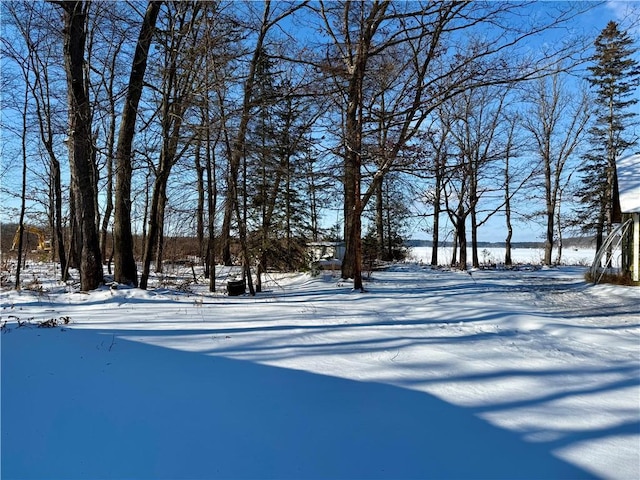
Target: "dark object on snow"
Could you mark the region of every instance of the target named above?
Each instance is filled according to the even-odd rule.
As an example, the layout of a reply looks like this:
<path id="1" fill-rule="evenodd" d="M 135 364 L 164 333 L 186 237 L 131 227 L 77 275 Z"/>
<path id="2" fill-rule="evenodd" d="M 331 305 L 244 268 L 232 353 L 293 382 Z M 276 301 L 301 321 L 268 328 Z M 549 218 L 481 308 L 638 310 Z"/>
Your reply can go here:
<path id="1" fill-rule="evenodd" d="M 236 296 L 243 295 L 246 290 L 246 284 L 245 280 L 236 280 L 232 281 L 227 281 L 227 291 L 229 296 Z"/>

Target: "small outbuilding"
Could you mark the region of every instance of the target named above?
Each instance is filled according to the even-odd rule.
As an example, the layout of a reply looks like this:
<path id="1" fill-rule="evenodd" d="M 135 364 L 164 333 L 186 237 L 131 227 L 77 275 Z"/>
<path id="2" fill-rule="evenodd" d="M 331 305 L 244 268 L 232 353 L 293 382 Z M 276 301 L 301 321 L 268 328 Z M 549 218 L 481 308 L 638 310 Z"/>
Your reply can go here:
<path id="1" fill-rule="evenodd" d="M 619 159 L 616 163 L 617 180 L 618 188 L 614 195 L 614 212 L 619 214 L 616 219 L 620 224 L 624 226 L 622 242 L 622 271 L 631 275 L 631 279 L 635 282 L 640 281 L 640 153 Z"/>
<path id="2" fill-rule="evenodd" d="M 344 242 L 337 242 L 323 241 L 321 242 L 311 242 L 307 243 L 307 251 L 310 258 L 311 262 L 317 262 L 319 261 L 336 259 L 341 261 L 344 257 L 345 253 L 345 246 Z"/>

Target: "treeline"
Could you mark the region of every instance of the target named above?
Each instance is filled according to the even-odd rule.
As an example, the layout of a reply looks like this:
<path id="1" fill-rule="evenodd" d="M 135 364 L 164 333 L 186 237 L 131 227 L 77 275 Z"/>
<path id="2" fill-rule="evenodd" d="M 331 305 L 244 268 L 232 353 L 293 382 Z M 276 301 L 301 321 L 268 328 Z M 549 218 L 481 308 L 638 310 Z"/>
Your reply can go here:
<path id="1" fill-rule="evenodd" d="M 579 221 L 600 238 L 610 228 L 611 166 L 616 157 L 634 144 L 625 135 L 633 119 L 628 110 L 638 74 L 632 39 L 613 22 L 595 39 L 565 32 L 593 5 L 570 2 L 543 9 L 519 2 L 331 2 L 137 1 L 126 2 L 74 1 L 47 2 L 3 2 L 2 90 L 14 92 L 3 99 L 4 158 L 3 193 L 17 199 L 13 221 L 43 225 L 51 234 L 52 248 L 64 271 L 77 266 L 83 290 L 95 289 L 103 280 L 103 264 L 113 262 L 114 281 L 146 288 L 151 271 L 162 271 L 167 237 L 194 237 L 213 289 L 216 263 L 241 263 L 251 293 L 259 292 L 266 268 L 297 269 L 305 262 L 304 247 L 310 241 L 343 239 L 347 248 L 341 272 L 362 290 L 363 250 L 385 260 L 395 255 L 419 206 L 426 208 L 433 244 L 443 242 L 441 221 L 448 218 L 460 268 L 467 268 L 466 245 L 471 240 L 473 266 L 478 263 L 478 229 L 499 212 L 505 218 L 507 259 L 514 220 L 535 217 L 547 226 L 545 263 L 551 263 L 553 246 L 576 215 L 564 207 L 569 196 L 590 201 Z M 587 60 L 591 69 L 584 86 L 574 79 Z M 589 138 L 600 147 L 589 149 L 590 161 L 582 147 Z M 579 181 L 582 177 L 605 179 L 588 185 Z M 609 125 L 613 141 L 601 143 Z M 605 105 L 615 104 L 605 116 L 597 107 Z"/>

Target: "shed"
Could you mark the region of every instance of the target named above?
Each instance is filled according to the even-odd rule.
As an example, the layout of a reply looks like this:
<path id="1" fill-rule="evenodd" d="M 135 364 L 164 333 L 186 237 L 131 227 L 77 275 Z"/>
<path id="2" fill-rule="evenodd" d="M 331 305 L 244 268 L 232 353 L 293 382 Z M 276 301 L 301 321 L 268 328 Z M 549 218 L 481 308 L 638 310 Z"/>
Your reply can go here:
<path id="1" fill-rule="evenodd" d="M 640 282 L 640 153 L 619 159 L 616 163 L 617 183 L 618 191 L 614 193 L 614 212 L 619 208 L 620 216 L 620 223 L 630 225 L 625 230 L 625 236 L 622 242 L 622 262 L 623 268 L 630 273 L 633 281 Z"/>
<path id="2" fill-rule="evenodd" d="M 338 242 L 325 241 L 321 242 L 311 242 L 307 243 L 307 252 L 312 262 L 333 259 L 341 260 L 344 258 L 345 250 L 345 246 L 344 242 Z"/>

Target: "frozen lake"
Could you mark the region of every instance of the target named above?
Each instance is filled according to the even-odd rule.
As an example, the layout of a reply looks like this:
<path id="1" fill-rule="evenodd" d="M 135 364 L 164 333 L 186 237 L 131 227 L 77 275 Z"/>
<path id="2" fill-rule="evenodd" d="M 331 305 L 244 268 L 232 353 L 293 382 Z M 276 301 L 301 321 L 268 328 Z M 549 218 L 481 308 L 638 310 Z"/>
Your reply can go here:
<path id="1" fill-rule="evenodd" d="M 584 266 L 591 266 L 595 255 L 595 248 L 578 249 L 570 248 L 564 248 L 562 254 L 561 265 Z M 511 252 L 513 264 L 532 264 L 537 265 L 541 264 L 544 257 L 544 248 L 512 248 Z M 489 248 L 479 248 L 479 259 L 482 264 L 499 264 L 504 263 L 505 253 L 505 248 L 499 248 L 491 247 Z M 410 249 L 409 260 L 430 264 L 432 247 L 413 247 Z M 444 265 L 450 264 L 453 252 L 453 247 L 440 247 L 438 254 L 439 264 Z M 471 262 L 472 255 L 471 248 L 467 248 L 467 255 L 468 261 Z M 553 254 L 554 262 L 557 257 L 557 250 L 554 249 Z"/>

